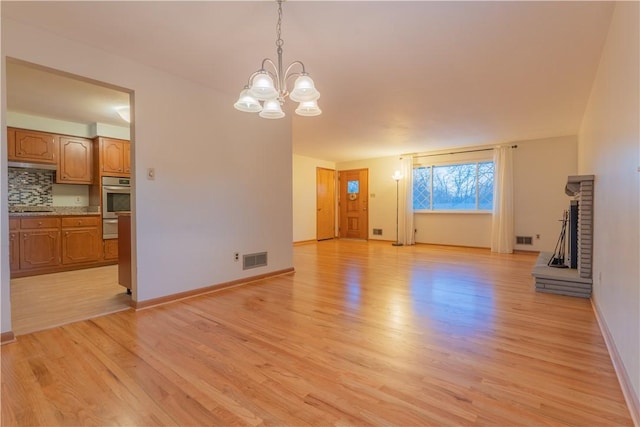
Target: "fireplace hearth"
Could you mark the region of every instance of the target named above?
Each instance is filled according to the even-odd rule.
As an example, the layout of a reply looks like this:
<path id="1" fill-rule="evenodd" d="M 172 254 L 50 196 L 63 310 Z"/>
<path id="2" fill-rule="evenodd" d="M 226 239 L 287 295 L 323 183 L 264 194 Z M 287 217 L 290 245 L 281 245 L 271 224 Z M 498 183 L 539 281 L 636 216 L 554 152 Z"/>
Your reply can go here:
<path id="1" fill-rule="evenodd" d="M 565 244 L 568 250 L 569 255 L 566 260 L 566 268 L 559 269 L 548 265 L 554 254 L 547 252 L 541 252 L 532 274 L 534 278 L 536 291 L 581 297 L 590 298 L 592 290 L 593 228 L 593 209 L 594 175 L 580 175 L 578 176 L 569 176 L 564 192 L 571 197 L 569 208 L 569 240 Z"/>

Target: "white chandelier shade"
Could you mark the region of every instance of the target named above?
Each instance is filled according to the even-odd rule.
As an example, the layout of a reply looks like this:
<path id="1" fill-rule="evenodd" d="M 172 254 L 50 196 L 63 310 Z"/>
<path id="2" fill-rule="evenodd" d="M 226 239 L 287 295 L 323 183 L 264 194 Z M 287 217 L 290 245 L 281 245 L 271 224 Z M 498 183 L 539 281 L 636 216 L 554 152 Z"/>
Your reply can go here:
<path id="1" fill-rule="evenodd" d="M 277 119 L 285 117 L 285 113 L 282 111 L 280 103 L 278 99 L 274 98 L 273 99 L 267 100 L 264 103 L 262 110 L 259 114 L 260 117 L 270 119 Z"/>
<path id="2" fill-rule="evenodd" d="M 248 82 L 241 92 L 239 97 L 234 106 L 237 110 L 245 112 L 258 113 L 261 118 L 275 119 L 285 117 L 282 107 L 287 97 L 296 102 L 300 103 L 294 112 L 300 116 L 316 116 L 322 113 L 317 104 L 320 93 L 316 88 L 313 81 L 306 71 L 304 64 L 300 61 L 294 61 L 284 69 L 282 65 L 282 47 L 284 43 L 281 37 L 282 5 L 283 0 L 276 0 L 278 4 L 277 43 L 277 63 L 266 57 L 262 62 L 261 68 L 250 75 Z M 287 86 L 288 80 L 296 77 L 293 89 L 290 93 Z M 293 72 L 293 68 L 300 68 L 299 72 Z"/>
<path id="3" fill-rule="evenodd" d="M 320 97 L 320 93 L 316 89 L 313 81 L 306 73 L 297 78 L 294 84 L 294 88 L 288 97 L 292 100 L 297 102 L 312 101 L 316 100 Z"/>
<path id="4" fill-rule="evenodd" d="M 255 112 L 261 112 L 263 108 L 256 98 L 249 93 L 249 88 L 247 85 L 241 92 L 238 101 L 234 105 L 235 108 L 241 111 L 254 113 Z"/>
<path id="5" fill-rule="evenodd" d="M 295 111 L 298 115 L 305 116 L 316 116 L 321 114 L 322 112 L 318 106 L 316 99 L 311 101 L 306 101 L 300 102 L 299 106 Z"/>
<path id="6" fill-rule="evenodd" d="M 274 86 L 273 79 L 268 75 L 266 71 L 261 71 L 253 77 L 251 85 L 249 90 L 250 94 L 256 98 L 257 100 L 264 101 L 272 99 L 277 98 L 279 94 Z"/>

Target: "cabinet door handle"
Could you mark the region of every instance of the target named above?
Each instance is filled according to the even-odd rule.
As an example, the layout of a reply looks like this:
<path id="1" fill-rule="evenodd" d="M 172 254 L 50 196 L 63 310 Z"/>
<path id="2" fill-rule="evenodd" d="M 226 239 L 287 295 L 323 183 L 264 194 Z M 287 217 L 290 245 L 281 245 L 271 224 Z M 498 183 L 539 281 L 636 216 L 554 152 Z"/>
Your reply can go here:
<path id="1" fill-rule="evenodd" d="M 38 225 L 41 226 L 42 224 L 41 220 L 40 222 L 39 220 Z"/>

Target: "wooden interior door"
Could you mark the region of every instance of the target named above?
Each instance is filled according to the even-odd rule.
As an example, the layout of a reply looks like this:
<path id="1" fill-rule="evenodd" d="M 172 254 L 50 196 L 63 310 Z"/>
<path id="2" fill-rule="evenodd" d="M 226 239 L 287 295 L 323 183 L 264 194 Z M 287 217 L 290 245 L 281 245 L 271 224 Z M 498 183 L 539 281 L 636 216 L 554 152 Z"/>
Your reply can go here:
<path id="1" fill-rule="evenodd" d="M 368 239 L 368 169 L 356 169 L 358 170 L 339 171 L 339 186 L 340 190 L 339 197 L 340 214 L 339 225 L 339 236 L 345 238 Z"/>
<path id="2" fill-rule="evenodd" d="M 335 238 L 335 220 L 336 216 L 335 209 L 335 171 L 330 169 L 320 168 L 318 166 L 316 174 L 316 200 L 317 214 L 316 218 L 317 226 L 317 240 L 323 240 Z"/>

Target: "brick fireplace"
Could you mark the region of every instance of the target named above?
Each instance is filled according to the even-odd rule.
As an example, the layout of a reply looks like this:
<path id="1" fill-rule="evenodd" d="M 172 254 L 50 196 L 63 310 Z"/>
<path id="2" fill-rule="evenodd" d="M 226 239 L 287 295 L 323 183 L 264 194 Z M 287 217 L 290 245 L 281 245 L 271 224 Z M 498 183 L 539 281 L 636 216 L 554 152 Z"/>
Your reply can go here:
<path id="1" fill-rule="evenodd" d="M 592 286 L 593 232 L 593 217 L 594 175 L 588 175 L 568 176 L 565 192 L 571 199 L 572 210 L 577 208 L 577 215 L 570 215 L 569 228 L 569 241 L 564 243 L 569 246 L 569 258 L 565 262 L 565 268 L 550 267 L 548 263 L 554 254 L 542 251 L 532 273 L 534 277 L 536 291 L 588 298 L 591 296 Z M 570 268 L 572 255 L 577 255 L 577 268 Z M 577 253 L 572 254 L 573 249 Z"/>
<path id="2" fill-rule="evenodd" d="M 594 179 L 594 175 L 582 175 L 578 176 L 569 176 L 567 184 L 565 188 L 565 193 L 577 201 L 578 211 L 577 231 L 578 263 L 577 269 L 581 278 L 592 278 L 593 237 L 593 209 Z"/>

